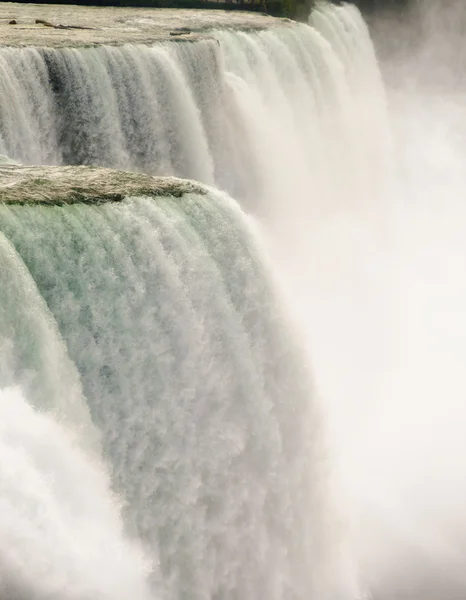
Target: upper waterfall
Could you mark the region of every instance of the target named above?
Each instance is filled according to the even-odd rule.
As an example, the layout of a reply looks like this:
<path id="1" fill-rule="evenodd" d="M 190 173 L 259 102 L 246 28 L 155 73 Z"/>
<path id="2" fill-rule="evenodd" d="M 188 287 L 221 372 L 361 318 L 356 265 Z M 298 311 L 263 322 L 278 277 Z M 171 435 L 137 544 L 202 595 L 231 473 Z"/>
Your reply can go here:
<path id="1" fill-rule="evenodd" d="M 140 32 L 165 22 L 142 12 L 119 23 L 135 35 L 132 44 L 58 48 L 53 44 L 0 48 L 0 70 L 3 86 L 0 102 L 0 152 L 24 164 L 59 165 L 64 164 L 93 165 L 189 178 L 219 187 L 257 210 L 263 197 L 269 211 L 306 188 L 326 197 L 314 205 L 316 212 L 333 201 L 337 191 L 356 189 L 362 199 L 374 193 L 383 172 L 386 155 L 380 141 L 386 138 L 383 93 L 366 27 L 355 8 L 330 6 L 317 11 L 311 27 L 252 14 L 240 17 L 229 14 L 229 31 L 221 31 L 223 13 L 214 13 L 199 23 L 205 36 L 190 43 L 160 42 L 152 45 L 137 43 Z M 102 31 L 102 12 L 97 10 L 97 33 Z M 338 181 L 332 173 L 335 163 L 340 170 Z M 350 31 L 350 45 L 342 46 L 348 35 Z M 242 26 L 248 32 L 234 31 Z M 364 167 L 370 161 L 370 173 Z"/>

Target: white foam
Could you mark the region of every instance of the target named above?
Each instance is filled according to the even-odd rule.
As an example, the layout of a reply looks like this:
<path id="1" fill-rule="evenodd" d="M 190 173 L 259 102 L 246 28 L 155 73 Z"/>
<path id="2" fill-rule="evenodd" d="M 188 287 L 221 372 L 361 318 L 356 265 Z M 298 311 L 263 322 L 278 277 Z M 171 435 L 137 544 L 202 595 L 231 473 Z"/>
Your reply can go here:
<path id="1" fill-rule="evenodd" d="M 100 463 L 76 447 L 68 431 L 56 423 L 52 415 L 38 412 L 28 405 L 20 390 L 16 388 L 0 390 L 0 597 L 5 598 L 26 598 L 71 600 L 100 598 L 109 600 L 133 598 L 144 600 L 151 598 L 145 580 L 151 566 L 136 545 L 125 539 L 117 499 L 110 493 L 108 476 Z"/>

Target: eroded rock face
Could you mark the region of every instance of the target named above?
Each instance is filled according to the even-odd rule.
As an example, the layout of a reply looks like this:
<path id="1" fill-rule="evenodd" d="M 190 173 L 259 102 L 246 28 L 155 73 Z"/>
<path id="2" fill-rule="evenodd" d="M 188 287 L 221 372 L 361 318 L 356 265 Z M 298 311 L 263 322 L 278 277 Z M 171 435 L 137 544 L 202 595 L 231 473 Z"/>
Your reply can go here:
<path id="1" fill-rule="evenodd" d="M 154 9 L 111 7 L 101 7 L 58 5 L 40 5 L 0 2 L 0 38 L 4 46 L 20 46 L 75 47 L 102 44 L 147 43 L 170 38 L 170 32 L 185 30 L 184 35 L 177 36 L 178 40 L 192 41 L 204 37 L 210 29 L 219 28 L 259 30 L 287 23 L 288 19 L 280 19 L 258 13 L 234 11 L 179 9 Z M 14 28 L 10 23 L 15 20 Z"/>
<path id="2" fill-rule="evenodd" d="M 44 204 L 57 205 L 77 203 L 99 203 L 111 201 L 120 201 L 129 196 L 174 196 L 179 197 L 186 193 L 193 192 L 200 194 L 206 193 L 205 189 L 193 182 L 170 177 L 156 177 L 144 174 L 119 171 L 103 168 L 83 166 L 50 167 L 34 166 L 22 166 L 12 163 L 4 163 L 0 163 L 0 203 L 13 204 Z"/>

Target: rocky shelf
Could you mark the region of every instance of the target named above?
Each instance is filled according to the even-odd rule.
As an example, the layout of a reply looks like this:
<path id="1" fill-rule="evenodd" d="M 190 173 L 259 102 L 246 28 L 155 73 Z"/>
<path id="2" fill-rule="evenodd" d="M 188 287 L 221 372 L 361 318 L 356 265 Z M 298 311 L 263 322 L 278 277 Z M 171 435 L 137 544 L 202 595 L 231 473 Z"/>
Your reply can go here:
<path id="1" fill-rule="evenodd" d="M 289 19 L 280 19 L 262 14 L 250 12 L 216 10 L 101 7 L 62 5 L 48 5 L 0 2 L 0 45 L 17 47 L 32 46 L 61 47 L 72 47 L 102 44 L 148 43 L 166 39 L 189 40 L 198 39 L 211 29 L 222 28 L 245 30 L 259 30 L 289 22 Z"/>
<path id="2" fill-rule="evenodd" d="M 29 167 L 12 164 L 0 164 L 0 203 L 9 204 L 67 205 L 75 203 L 98 204 L 111 201 L 120 201 L 127 197 L 136 196 L 171 196 L 180 197 L 186 193 L 206 194 L 206 190 L 196 183 L 171 177 L 156 177 L 148 175 L 102 168 L 82 166 L 50 167 Z"/>

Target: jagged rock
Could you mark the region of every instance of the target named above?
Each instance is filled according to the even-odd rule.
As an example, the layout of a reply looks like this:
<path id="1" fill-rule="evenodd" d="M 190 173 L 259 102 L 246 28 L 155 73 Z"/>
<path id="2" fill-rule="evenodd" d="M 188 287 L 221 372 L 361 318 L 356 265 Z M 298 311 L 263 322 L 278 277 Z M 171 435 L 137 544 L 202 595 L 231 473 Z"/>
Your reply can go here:
<path id="1" fill-rule="evenodd" d="M 47 27 L 53 28 L 56 29 L 70 29 L 91 30 L 95 28 L 82 26 L 74 25 L 62 25 L 60 24 L 56 25 L 48 21 L 41 19 L 36 19 L 35 22 L 37 24 L 41 24 Z"/>

